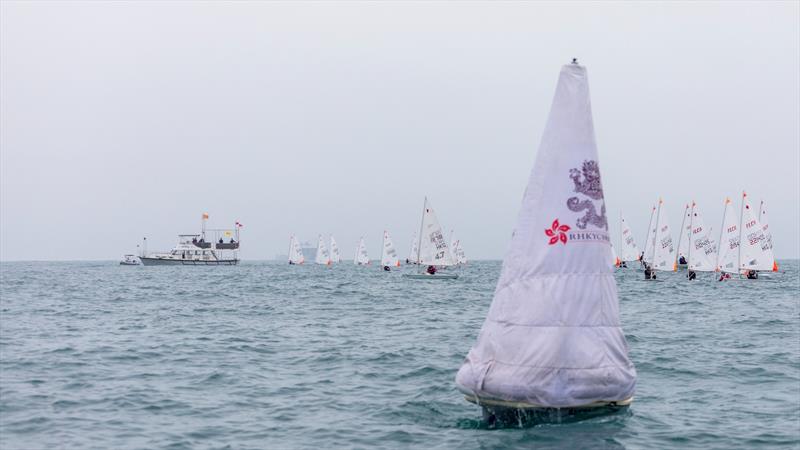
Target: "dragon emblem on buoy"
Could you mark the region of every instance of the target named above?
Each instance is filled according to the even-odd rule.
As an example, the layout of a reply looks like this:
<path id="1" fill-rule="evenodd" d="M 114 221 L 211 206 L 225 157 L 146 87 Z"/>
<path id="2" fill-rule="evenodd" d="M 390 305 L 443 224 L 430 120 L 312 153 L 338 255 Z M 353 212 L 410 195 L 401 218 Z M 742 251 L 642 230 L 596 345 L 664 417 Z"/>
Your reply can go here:
<path id="1" fill-rule="evenodd" d="M 574 192 L 585 195 L 588 199 L 581 200 L 577 197 L 572 197 L 567 200 L 567 207 L 574 212 L 580 212 L 585 211 L 584 215 L 577 219 L 576 226 L 580 229 L 586 229 L 587 225 L 591 224 L 596 227 L 608 230 L 608 226 L 605 207 L 599 167 L 596 161 L 592 160 L 584 160 L 581 170 L 574 168 L 569 170 L 569 176 L 572 180 L 574 184 Z M 598 214 L 594 200 L 601 200 L 600 214 Z"/>

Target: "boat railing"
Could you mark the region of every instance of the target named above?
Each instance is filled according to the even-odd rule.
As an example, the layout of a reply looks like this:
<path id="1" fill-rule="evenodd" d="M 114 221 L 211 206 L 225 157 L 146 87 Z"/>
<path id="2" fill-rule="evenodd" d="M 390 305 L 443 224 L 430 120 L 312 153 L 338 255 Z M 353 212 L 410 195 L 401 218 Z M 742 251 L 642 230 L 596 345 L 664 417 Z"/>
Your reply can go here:
<path id="1" fill-rule="evenodd" d="M 230 243 L 217 243 L 215 246 L 216 249 L 221 250 L 235 250 L 239 248 L 239 242 L 234 242 Z"/>

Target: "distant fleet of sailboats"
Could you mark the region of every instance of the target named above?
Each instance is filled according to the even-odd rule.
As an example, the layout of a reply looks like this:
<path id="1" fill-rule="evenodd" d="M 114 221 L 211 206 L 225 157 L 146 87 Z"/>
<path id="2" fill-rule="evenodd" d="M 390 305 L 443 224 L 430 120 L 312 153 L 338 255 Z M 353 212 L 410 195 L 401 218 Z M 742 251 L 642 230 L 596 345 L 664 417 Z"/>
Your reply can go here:
<path id="1" fill-rule="evenodd" d="M 690 280 L 695 278 L 694 272 L 719 272 L 723 280 L 732 275 L 740 275 L 755 278 L 759 272 L 779 270 L 774 256 L 772 238 L 768 223 L 765 202 L 761 201 L 759 211 L 755 212 L 745 191 L 738 216 L 729 197 L 725 199 L 721 229 L 718 234 L 713 233 L 711 227 L 707 227 L 699 207 L 695 201 L 685 206 L 676 246 L 673 242 L 663 200 L 659 199 L 658 204 L 652 208 L 644 249 L 640 254 L 629 224 L 620 212 L 620 253 L 616 260 L 617 267 L 628 262 L 640 261 L 650 271 L 674 271 L 687 268 Z"/>
<path id="2" fill-rule="evenodd" d="M 467 264 L 467 259 L 461 242 L 451 229 L 449 244 L 445 241 L 441 227 L 429 201 L 425 198 L 421 228 L 419 233 L 414 232 L 408 256 L 405 260 L 405 264 L 420 266 L 425 271 L 415 274 L 410 274 L 412 278 L 441 279 L 457 279 L 459 274 L 442 272 L 442 269 Z M 319 234 L 314 264 L 329 266 L 341 262 L 340 252 L 334 236 L 330 236 L 330 247 L 326 246 L 324 236 Z M 388 231 L 384 229 L 380 259 L 380 265 L 386 272 L 401 265 L 401 260 Z M 300 242 L 294 235 L 290 235 L 289 241 L 288 264 L 299 265 L 306 263 Z M 363 266 L 370 265 L 371 261 L 366 246 L 363 235 L 357 243 L 353 259 L 354 265 Z"/>

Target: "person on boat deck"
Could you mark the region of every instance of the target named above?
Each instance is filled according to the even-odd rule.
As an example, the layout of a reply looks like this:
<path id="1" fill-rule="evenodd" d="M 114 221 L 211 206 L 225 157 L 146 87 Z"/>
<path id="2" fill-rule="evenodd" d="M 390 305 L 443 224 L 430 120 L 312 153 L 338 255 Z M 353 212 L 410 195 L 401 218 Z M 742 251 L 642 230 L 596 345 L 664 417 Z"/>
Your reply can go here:
<path id="1" fill-rule="evenodd" d="M 758 279 L 758 275 L 757 271 L 753 270 L 749 270 L 746 275 L 747 279 Z"/>
<path id="2" fill-rule="evenodd" d="M 646 280 L 653 278 L 653 273 L 649 265 L 645 263 L 644 275 Z"/>
<path id="3" fill-rule="evenodd" d="M 687 264 L 686 259 L 682 254 L 679 258 L 679 264 Z"/>
<path id="4" fill-rule="evenodd" d="M 718 281 L 724 281 L 730 279 L 731 277 L 729 273 L 723 272 L 720 277 Z"/>
<path id="5" fill-rule="evenodd" d="M 383 270 L 386 271 L 391 271 L 390 267 L 388 266 L 383 266 Z"/>
<path id="6" fill-rule="evenodd" d="M 688 273 L 688 280 L 695 280 L 696 278 L 696 272 L 692 270 L 689 270 Z"/>
<path id="7" fill-rule="evenodd" d="M 290 260 L 289 263 L 289 265 L 294 265 L 295 263 L 294 262 Z"/>
<path id="8" fill-rule="evenodd" d="M 223 238 L 220 238 L 219 240 L 219 244 L 223 244 L 224 242 Z"/>
<path id="9" fill-rule="evenodd" d="M 230 240 L 231 245 L 232 244 L 236 243 L 235 242 L 235 241 L 232 237 Z"/>
<path id="10" fill-rule="evenodd" d="M 627 264 L 626 261 L 622 261 L 620 264 L 620 267 L 623 268 L 627 268 Z"/>
<path id="11" fill-rule="evenodd" d="M 198 243 L 197 242 L 197 238 L 195 237 L 193 237 L 192 242 L 194 244 Z"/>
<path id="12" fill-rule="evenodd" d="M 434 265 L 429 265 L 426 271 L 428 274 L 433 275 L 437 272 L 437 270 Z"/>

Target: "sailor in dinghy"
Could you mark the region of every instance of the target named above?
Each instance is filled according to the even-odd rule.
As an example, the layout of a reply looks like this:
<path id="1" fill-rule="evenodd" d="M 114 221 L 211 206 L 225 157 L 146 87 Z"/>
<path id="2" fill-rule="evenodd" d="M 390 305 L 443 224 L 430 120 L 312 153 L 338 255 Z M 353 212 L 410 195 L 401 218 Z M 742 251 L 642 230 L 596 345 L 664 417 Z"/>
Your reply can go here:
<path id="1" fill-rule="evenodd" d="M 445 240 L 440 224 L 432 206 L 426 197 L 425 197 L 417 251 L 416 263 L 421 267 L 426 267 L 425 272 L 421 273 L 408 274 L 403 274 L 403 277 L 414 279 L 457 279 L 459 274 L 442 272 L 437 269 L 441 268 L 450 267 L 456 265 L 452 258 L 452 254 Z"/>
<path id="2" fill-rule="evenodd" d="M 456 385 L 467 400 L 483 407 L 484 417 L 491 423 L 509 417 L 515 425 L 529 418 L 562 418 L 587 411 L 604 412 L 626 407 L 632 403 L 637 373 L 628 356 L 628 348 L 620 323 L 616 283 L 610 262 L 611 254 L 607 218 L 593 129 L 586 69 L 574 62 L 562 68 L 549 117 L 523 199 L 517 223 L 488 314 L 475 343 L 456 376 Z"/>

